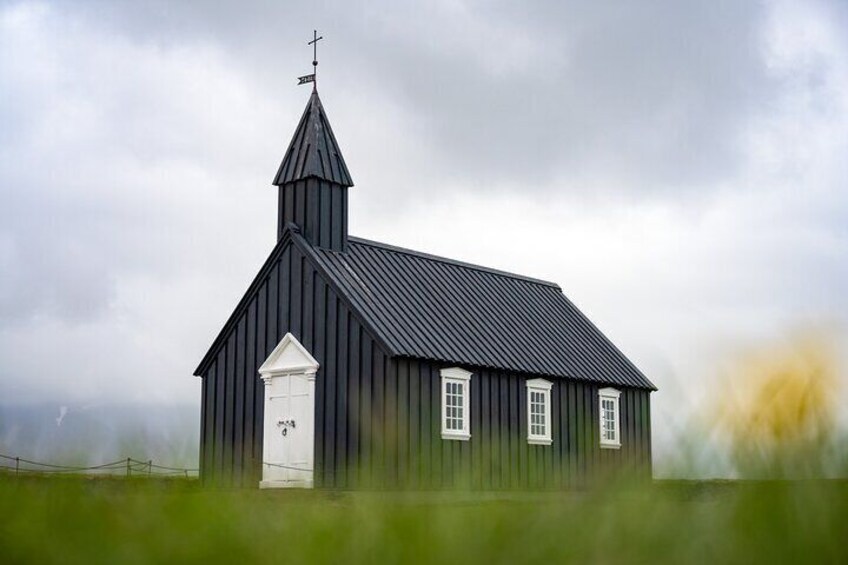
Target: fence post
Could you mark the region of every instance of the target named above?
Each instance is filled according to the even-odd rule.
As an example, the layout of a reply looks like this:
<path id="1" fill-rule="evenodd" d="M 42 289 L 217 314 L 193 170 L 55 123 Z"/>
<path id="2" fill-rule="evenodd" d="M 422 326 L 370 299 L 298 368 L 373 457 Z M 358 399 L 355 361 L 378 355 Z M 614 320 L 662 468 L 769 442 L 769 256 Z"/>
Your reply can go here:
<path id="1" fill-rule="evenodd" d="M 129 458 L 127 458 L 126 469 L 126 476 L 129 477 L 130 477 L 131 473 L 131 469 L 130 465 L 131 463 L 131 459 Z"/>
<path id="2" fill-rule="evenodd" d="M 148 477 L 150 477 L 152 473 L 152 459 L 148 461 Z"/>
<path id="3" fill-rule="evenodd" d="M 18 475 L 19 473 L 19 466 L 20 458 L 18 457 L 15 458 L 16 463 L 15 468 L 15 474 Z"/>

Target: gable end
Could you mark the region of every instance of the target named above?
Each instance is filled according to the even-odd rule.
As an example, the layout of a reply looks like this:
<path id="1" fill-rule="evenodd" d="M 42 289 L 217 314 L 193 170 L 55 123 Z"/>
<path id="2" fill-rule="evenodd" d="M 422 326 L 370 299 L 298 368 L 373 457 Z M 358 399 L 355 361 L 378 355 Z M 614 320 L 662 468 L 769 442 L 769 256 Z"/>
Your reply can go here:
<path id="1" fill-rule="evenodd" d="M 368 318 L 363 315 L 361 310 L 351 299 L 349 294 L 326 270 L 320 261 L 316 260 L 314 250 L 303 238 L 298 227 L 294 224 L 287 224 L 281 237 L 256 276 L 193 373 L 196 376 L 202 376 L 214 361 L 218 352 L 226 343 L 228 337 L 242 315 L 265 282 L 279 260 L 289 247 L 295 247 L 323 277 L 327 283 L 337 294 L 340 300 L 347 306 L 360 322 L 374 337 L 390 357 L 396 355 L 396 350 L 381 332 L 377 330 Z"/>

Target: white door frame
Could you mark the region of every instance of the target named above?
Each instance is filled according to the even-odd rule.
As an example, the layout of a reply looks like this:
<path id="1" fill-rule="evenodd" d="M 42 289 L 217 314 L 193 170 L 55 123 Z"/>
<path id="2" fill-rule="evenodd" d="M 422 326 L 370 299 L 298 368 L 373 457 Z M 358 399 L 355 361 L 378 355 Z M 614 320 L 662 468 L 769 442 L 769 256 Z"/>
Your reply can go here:
<path id="1" fill-rule="evenodd" d="M 264 412 L 262 477 L 259 488 L 313 488 L 315 430 L 315 379 L 319 364 L 291 333 L 287 333 L 258 370 L 264 385 Z M 300 440 L 305 441 L 311 446 L 304 461 L 293 462 L 278 460 L 283 447 L 278 443 L 284 441 L 289 430 Z M 274 399 L 287 398 L 290 403 L 293 396 L 302 397 L 306 405 L 302 407 L 308 416 L 296 422 L 287 415 L 275 414 L 271 407 Z M 302 379 L 301 392 L 293 393 L 295 379 Z"/>

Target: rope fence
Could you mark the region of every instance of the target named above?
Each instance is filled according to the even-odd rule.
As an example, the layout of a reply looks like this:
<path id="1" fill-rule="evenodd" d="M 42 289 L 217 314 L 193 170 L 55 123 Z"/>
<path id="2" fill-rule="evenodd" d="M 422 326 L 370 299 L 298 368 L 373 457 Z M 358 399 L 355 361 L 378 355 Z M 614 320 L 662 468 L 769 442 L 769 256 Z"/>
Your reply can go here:
<path id="1" fill-rule="evenodd" d="M 263 462 L 263 465 L 271 467 L 281 468 L 289 470 L 308 472 L 312 472 L 314 469 L 301 468 L 278 464 L 267 462 Z"/>
<path id="2" fill-rule="evenodd" d="M 145 461 L 133 458 L 121 459 L 97 465 L 83 466 L 60 465 L 32 460 L 0 453 L 0 471 L 17 474 L 91 474 L 124 475 L 128 477 L 136 477 L 143 476 L 172 477 L 183 476 L 187 478 L 198 475 L 200 469 L 159 465 L 150 460 Z M 294 471 L 311 472 L 312 469 L 303 468 L 267 462 L 262 462 L 264 466 L 280 468 Z"/>
<path id="3" fill-rule="evenodd" d="M 158 477 L 197 476 L 199 469 L 193 468 L 174 467 L 154 464 L 152 460 L 144 461 L 132 458 L 128 458 L 91 466 L 72 466 L 41 462 L 0 453 L 0 470 L 17 475 L 22 474 L 59 474 L 64 473 L 124 475 L 128 477 L 136 476 Z"/>

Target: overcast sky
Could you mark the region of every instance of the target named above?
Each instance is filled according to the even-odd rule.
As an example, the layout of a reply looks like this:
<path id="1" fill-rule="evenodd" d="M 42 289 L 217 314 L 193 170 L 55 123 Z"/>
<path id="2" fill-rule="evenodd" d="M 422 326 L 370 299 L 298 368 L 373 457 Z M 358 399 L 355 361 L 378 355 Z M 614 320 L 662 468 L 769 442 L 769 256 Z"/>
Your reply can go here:
<path id="1" fill-rule="evenodd" d="M 312 28 L 325 36 L 319 47 L 320 94 L 356 185 L 350 191 L 350 229 L 356 235 L 555 281 L 661 389 L 654 397 L 654 439 L 663 443 L 665 423 L 681 420 L 713 383 L 731 352 L 810 326 L 827 326 L 844 345 L 848 303 L 848 4 L 843 2 L 393 2 L 284 2 L 0 2 L 0 400 L 7 402 L 58 401 L 199 402 L 199 380 L 190 375 L 276 241 L 276 191 L 270 184 L 310 93 L 295 77 L 310 72 Z"/>

